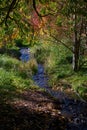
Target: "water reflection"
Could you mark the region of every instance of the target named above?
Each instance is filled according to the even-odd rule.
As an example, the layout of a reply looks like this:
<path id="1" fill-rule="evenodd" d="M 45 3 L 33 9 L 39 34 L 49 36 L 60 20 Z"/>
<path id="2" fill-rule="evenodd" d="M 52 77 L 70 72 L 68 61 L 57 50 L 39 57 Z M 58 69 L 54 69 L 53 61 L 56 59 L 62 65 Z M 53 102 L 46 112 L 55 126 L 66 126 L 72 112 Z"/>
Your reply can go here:
<path id="1" fill-rule="evenodd" d="M 26 62 L 28 62 L 30 59 L 30 49 L 28 48 L 24 48 L 20 49 L 21 56 L 20 57 L 21 61 Z"/>

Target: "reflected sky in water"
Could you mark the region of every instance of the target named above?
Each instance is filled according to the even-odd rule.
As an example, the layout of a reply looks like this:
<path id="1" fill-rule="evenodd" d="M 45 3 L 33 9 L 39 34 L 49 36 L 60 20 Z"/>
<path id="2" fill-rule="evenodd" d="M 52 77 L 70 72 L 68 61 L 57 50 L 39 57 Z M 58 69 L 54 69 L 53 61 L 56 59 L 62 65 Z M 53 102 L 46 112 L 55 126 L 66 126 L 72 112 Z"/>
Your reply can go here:
<path id="1" fill-rule="evenodd" d="M 30 49 L 28 48 L 23 48 L 21 49 L 20 50 L 21 55 L 20 58 L 23 62 L 26 62 L 30 60 Z"/>

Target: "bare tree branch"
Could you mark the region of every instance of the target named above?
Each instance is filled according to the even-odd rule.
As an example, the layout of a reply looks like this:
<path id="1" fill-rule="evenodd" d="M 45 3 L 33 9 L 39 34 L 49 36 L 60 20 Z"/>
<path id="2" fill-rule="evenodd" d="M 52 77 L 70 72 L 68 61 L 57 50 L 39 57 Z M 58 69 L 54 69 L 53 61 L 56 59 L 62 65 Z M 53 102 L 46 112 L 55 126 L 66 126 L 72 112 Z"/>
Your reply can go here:
<path id="1" fill-rule="evenodd" d="M 7 12 L 5 17 L 4 18 L 1 22 L 0 24 L 6 23 L 4 24 L 7 26 L 8 26 L 7 23 L 7 21 L 10 17 L 10 13 L 15 9 L 19 2 L 19 0 L 11 0 L 13 1 L 9 4 L 11 5 L 5 6 L 7 7 L 1 8 L 0 7 L 0 11 L 2 9 L 3 11 L 6 10 L 6 12 Z"/>
<path id="2" fill-rule="evenodd" d="M 33 7 L 35 11 L 40 18 L 45 17 L 50 15 L 54 15 L 56 13 L 49 13 L 42 15 L 38 12 L 36 5 L 36 0 L 33 0 Z"/>
<path id="3" fill-rule="evenodd" d="M 17 0 L 12 0 L 12 3 L 10 5 L 5 18 L 5 23 L 7 26 L 7 20 L 9 17 L 10 12 L 12 11 L 14 7 Z"/>
<path id="4" fill-rule="evenodd" d="M 50 36 L 58 42 L 65 46 L 67 48 L 73 53 L 75 52 L 70 48 L 63 42 L 55 37 L 54 35 L 50 34 Z"/>

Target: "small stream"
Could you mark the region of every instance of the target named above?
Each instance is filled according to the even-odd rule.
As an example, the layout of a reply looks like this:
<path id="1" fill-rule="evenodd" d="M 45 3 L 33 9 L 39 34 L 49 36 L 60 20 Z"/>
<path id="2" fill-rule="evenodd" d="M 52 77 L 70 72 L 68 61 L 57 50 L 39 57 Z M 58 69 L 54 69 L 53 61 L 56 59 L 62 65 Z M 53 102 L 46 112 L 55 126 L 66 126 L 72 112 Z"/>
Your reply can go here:
<path id="1" fill-rule="evenodd" d="M 38 64 L 38 70 L 36 74 L 34 76 L 33 74 L 33 79 L 38 86 L 45 89 L 47 93 L 48 93 L 56 99 L 58 99 L 60 101 L 62 108 L 61 113 L 64 117 L 68 117 L 69 121 L 69 123 L 67 123 L 67 129 L 65 130 L 87 130 L 87 103 L 83 102 L 79 100 L 72 99 L 67 97 L 67 95 L 66 95 L 62 92 L 52 90 L 50 86 L 49 88 L 48 82 L 48 78 L 45 74 L 44 70 L 44 66 L 42 64 Z M 23 49 L 20 51 L 21 55 L 20 59 L 24 62 L 27 62 L 30 58 L 30 56 L 29 49 Z"/>
<path id="2" fill-rule="evenodd" d="M 62 106 L 61 114 L 66 117 L 70 118 L 70 123 L 67 124 L 67 130 L 87 130 L 87 104 L 81 101 L 73 99 L 70 98 L 70 99 L 62 92 L 57 91 L 53 91 L 48 85 L 48 79 L 44 72 L 44 68 L 43 65 L 39 64 L 38 67 L 38 73 L 37 71 L 36 75 L 33 76 L 33 79 L 38 86 L 45 89 L 47 93 L 48 93 L 56 99 L 58 99 L 60 102 Z"/>

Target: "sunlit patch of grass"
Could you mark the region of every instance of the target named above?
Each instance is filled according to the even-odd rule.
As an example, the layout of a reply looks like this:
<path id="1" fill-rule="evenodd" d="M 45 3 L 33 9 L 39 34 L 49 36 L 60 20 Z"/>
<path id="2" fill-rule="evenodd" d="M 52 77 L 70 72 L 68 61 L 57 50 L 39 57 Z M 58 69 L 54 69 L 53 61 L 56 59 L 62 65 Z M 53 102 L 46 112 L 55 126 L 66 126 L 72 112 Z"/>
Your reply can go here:
<path id="1" fill-rule="evenodd" d="M 32 80 L 30 79 L 26 79 L 26 80 L 21 77 L 22 76 L 19 77 L 18 73 L 12 71 L 10 72 L 7 71 L 2 68 L 2 70 L 0 67 L 0 75 L 1 73 L 0 78 L 0 89 L 16 90 L 17 89 L 24 89 L 29 88 L 30 85 L 33 84 Z"/>
<path id="2" fill-rule="evenodd" d="M 19 71 L 22 73 L 20 74 L 25 73 L 26 73 L 28 77 L 31 76 L 37 72 L 37 68 L 38 66 L 36 60 L 34 58 L 25 63 L 20 64 L 19 69 Z"/>
<path id="3" fill-rule="evenodd" d="M 16 97 L 17 98 L 19 93 L 25 90 L 35 90 L 39 89 L 39 87 L 35 85 L 32 79 L 33 78 L 28 78 L 24 79 L 20 74 L 19 76 L 19 72 L 12 71 L 8 71 L 2 68 L 0 68 L 0 93 L 1 97 L 0 95 L 0 100 L 5 100 L 12 99 Z"/>
<path id="4" fill-rule="evenodd" d="M 7 55 L 0 55 L 0 67 L 2 67 L 7 70 L 9 70 L 13 69 L 18 68 L 19 64 L 21 64 L 21 62 L 18 62 L 20 61 L 15 58 L 13 58 Z"/>
<path id="5" fill-rule="evenodd" d="M 32 79 L 32 74 L 36 73 L 37 69 L 37 63 L 35 59 L 31 59 L 29 62 L 25 63 L 23 63 L 15 58 L 9 57 L 11 56 L 4 55 L 0 55 L 0 92 L 1 90 L 6 91 L 11 91 L 9 92 L 14 91 L 14 92 L 17 91 L 21 91 L 25 89 L 38 89 L 38 87 L 34 85 L 34 81 Z"/>
<path id="6" fill-rule="evenodd" d="M 72 85 L 72 88 L 82 97 L 86 99 L 87 97 L 87 76 L 83 74 L 78 73 L 73 75 L 71 75 L 73 76 L 67 79 L 69 80 L 71 85 Z"/>
<path id="7" fill-rule="evenodd" d="M 35 59 L 34 58 L 25 63 L 23 63 L 23 62 L 18 60 L 18 59 L 10 57 L 11 56 L 5 55 L 0 55 L 0 67 L 8 71 L 15 71 L 20 73 L 18 74 L 24 77 L 24 78 L 28 77 L 37 72 L 37 63 Z"/>

